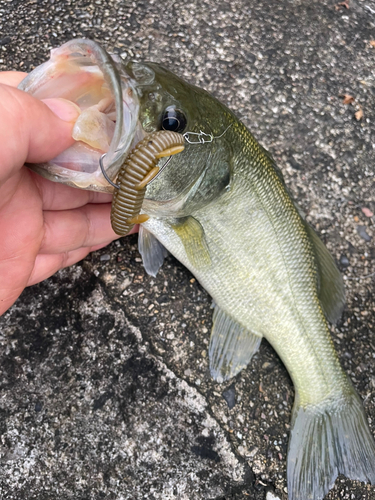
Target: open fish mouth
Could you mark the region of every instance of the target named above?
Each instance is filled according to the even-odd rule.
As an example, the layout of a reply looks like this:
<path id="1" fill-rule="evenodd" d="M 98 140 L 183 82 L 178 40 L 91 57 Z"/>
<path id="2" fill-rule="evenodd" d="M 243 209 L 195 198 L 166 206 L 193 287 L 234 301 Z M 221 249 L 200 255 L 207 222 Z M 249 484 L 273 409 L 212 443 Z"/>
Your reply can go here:
<path id="1" fill-rule="evenodd" d="M 123 71 L 119 58 L 110 55 L 96 43 L 89 40 L 77 39 L 66 43 L 60 47 L 52 50 L 50 60 L 37 67 L 20 83 L 19 88 L 39 99 L 56 98 L 64 98 L 77 105 L 81 112 L 75 123 L 72 134 L 75 141 L 73 145 L 48 163 L 27 166 L 48 179 L 82 189 L 111 192 L 113 188 L 105 179 L 100 168 L 99 160 L 104 155 L 102 163 L 108 177 L 114 179 L 129 152 L 145 135 L 138 120 L 139 110 L 139 103 L 133 80 Z"/>

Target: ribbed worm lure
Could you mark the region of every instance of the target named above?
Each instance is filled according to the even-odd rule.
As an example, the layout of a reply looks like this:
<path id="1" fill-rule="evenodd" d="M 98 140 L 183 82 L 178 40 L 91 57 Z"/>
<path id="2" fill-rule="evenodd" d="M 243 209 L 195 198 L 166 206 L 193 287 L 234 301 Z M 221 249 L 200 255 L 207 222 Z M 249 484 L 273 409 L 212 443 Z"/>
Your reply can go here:
<path id="1" fill-rule="evenodd" d="M 180 152 L 184 150 L 184 138 L 181 134 L 170 131 L 158 131 L 150 134 L 138 143 L 130 153 L 124 163 L 119 172 L 117 179 L 117 184 L 115 184 L 106 177 L 107 179 L 115 188 L 112 204 L 111 215 L 111 222 L 113 230 L 119 235 L 127 235 L 134 225 L 147 221 L 149 217 L 145 214 L 140 214 L 146 190 L 147 184 L 152 181 L 161 170 L 156 164 L 160 158 L 167 157 Z M 102 162 L 103 156 L 100 163 L 103 173 Z"/>

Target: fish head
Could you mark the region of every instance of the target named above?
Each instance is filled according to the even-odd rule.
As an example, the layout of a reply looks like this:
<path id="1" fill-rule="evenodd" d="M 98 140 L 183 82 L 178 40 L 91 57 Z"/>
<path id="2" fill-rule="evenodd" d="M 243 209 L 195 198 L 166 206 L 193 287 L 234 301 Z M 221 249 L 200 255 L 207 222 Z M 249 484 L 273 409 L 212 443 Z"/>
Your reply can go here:
<path id="1" fill-rule="evenodd" d="M 159 130 L 170 130 L 185 135 L 185 148 L 183 152 L 170 157 L 164 169 L 161 161 L 161 172 L 147 187 L 143 208 L 146 213 L 153 216 L 170 216 L 179 217 L 186 216 L 208 204 L 229 186 L 231 171 L 231 127 L 235 124 L 235 119 L 229 110 L 204 90 L 192 85 L 157 63 L 128 62 L 122 68 L 134 83 L 139 103 L 139 122 L 143 131 L 147 134 Z"/>
<path id="2" fill-rule="evenodd" d="M 205 91 L 186 82 L 158 64 L 124 61 L 114 55 L 110 55 L 96 42 L 84 39 L 76 39 L 52 50 L 50 60 L 37 67 L 20 83 L 19 88 L 40 99 L 53 98 L 64 98 L 76 104 L 81 111 L 73 129 L 74 144 L 50 162 L 28 166 L 48 179 L 83 189 L 112 192 L 113 188 L 104 177 L 100 164 L 109 178 L 114 181 L 129 152 L 148 134 L 158 130 L 172 130 L 184 134 L 186 147 L 183 152 L 171 157 L 171 161 L 147 187 L 144 205 L 150 215 L 184 216 L 212 201 L 229 184 L 230 172 L 231 127 L 234 121 L 230 111 Z M 167 160 L 160 160 L 160 166 Z"/>

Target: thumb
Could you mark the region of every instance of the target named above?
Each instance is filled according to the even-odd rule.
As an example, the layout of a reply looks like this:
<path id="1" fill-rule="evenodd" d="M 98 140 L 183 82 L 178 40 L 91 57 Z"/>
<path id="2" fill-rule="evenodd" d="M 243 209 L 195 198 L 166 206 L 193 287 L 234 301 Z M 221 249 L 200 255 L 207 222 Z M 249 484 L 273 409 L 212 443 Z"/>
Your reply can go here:
<path id="1" fill-rule="evenodd" d="M 49 99 L 43 99 L 40 111 L 40 118 L 45 121 L 44 125 L 40 130 L 40 134 L 31 134 L 30 138 L 27 162 L 32 163 L 45 161 L 53 158 L 75 142 L 72 136 L 72 129 L 81 111 L 79 107 L 71 101 L 61 98 L 51 98 Z M 46 141 L 45 135 L 46 131 L 48 134 Z"/>
<path id="2" fill-rule="evenodd" d="M 0 181 L 4 180 L 15 173 L 26 162 L 34 163 L 48 161 L 60 153 L 74 143 L 72 136 L 72 128 L 80 112 L 76 105 L 64 99 L 48 99 L 41 101 L 22 91 L 7 85 L 0 85 L 0 136 L 2 147 L 0 151 Z"/>

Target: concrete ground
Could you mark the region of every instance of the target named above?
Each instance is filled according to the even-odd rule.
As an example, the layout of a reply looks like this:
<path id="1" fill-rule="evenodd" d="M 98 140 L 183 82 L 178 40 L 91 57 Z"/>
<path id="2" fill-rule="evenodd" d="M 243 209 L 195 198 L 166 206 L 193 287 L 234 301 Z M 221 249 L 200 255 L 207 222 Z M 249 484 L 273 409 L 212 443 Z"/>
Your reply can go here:
<path id="1" fill-rule="evenodd" d="M 294 391 L 288 374 L 266 340 L 248 368 L 223 386 L 209 379 L 207 352 L 211 322 L 211 300 L 190 273 L 170 256 L 155 280 L 144 273 L 134 235 L 117 242 L 23 293 L 18 301 L 0 320 L 0 497 L 9 500 L 105 499 L 194 500 L 286 499 L 286 455 Z M 375 269 L 375 191 L 374 168 L 375 128 L 375 0 L 352 0 L 335 5 L 335 1 L 299 0 L 166 1 L 0 0 L 0 69 L 30 70 L 47 58 L 50 49 L 74 37 L 92 37 L 109 50 L 134 59 L 160 62 L 191 82 L 204 87 L 229 106 L 276 159 L 295 198 L 340 265 L 346 283 L 347 307 L 332 335 L 340 360 L 362 397 L 371 428 L 375 435 L 375 301 L 374 297 Z M 375 499 L 375 488 L 340 476 L 326 499 Z M 343 103 L 344 93 L 355 97 L 352 104 Z"/>

